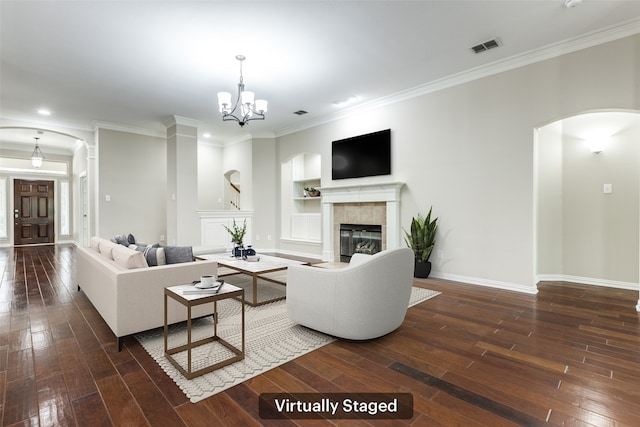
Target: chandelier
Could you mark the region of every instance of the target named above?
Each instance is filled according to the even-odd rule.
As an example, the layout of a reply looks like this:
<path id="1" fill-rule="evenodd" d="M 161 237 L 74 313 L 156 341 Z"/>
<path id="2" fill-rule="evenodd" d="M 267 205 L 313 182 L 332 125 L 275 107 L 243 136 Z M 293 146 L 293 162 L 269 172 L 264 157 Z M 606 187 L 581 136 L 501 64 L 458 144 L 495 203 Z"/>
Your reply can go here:
<path id="1" fill-rule="evenodd" d="M 221 92 L 217 93 L 219 110 L 223 117 L 223 121 L 236 120 L 241 127 L 251 120 L 264 120 L 267 109 L 267 100 L 255 100 L 255 96 L 254 92 L 246 91 L 244 85 L 242 71 L 242 63 L 246 58 L 242 55 L 237 55 L 236 58 L 240 63 L 240 76 L 238 86 L 238 94 L 234 105 L 231 104 L 231 93 L 227 92 Z"/>
<path id="2" fill-rule="evenodd" d="M 40 168 L 42 165 L 44 159 L 44 155 L 39 147 L 38 142 L 39 138 L 35 137 L 36 142 L 34 150 L 31 156 L 32 165 L 36 168 Z"/>

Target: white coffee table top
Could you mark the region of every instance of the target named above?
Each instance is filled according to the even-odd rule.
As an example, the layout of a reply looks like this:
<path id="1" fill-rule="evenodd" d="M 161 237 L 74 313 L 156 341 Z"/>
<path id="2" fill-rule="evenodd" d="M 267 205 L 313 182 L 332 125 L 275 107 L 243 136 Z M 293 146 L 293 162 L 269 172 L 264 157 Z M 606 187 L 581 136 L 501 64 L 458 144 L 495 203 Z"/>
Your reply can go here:
<path id="1" fill-rule="evenodd" d="M 229 283 L 225 282 L 217 293 L 211 292 L 212 291 L 207 292 L 206 290 L 200 290 L 192 284 L 184 284 L 180 285 L 170 286 L 165 289 L 175 294 L 180 296 L 186 300 L 192 301 L 200 298 L 212 296 L 221 296 L 228 293 L 243 289 Z"/>
<path id="2" fill-rule="evenodd" d="M 295 265 L 301 265 L 308 264 L 305 262 L 272 256 L 264 255 L 259 255 L 259 261 L 247 261 L 240 258 L 236 258 L 231 256 L 227 253 L 223 254 L 208 254 L 199 256 L 200 259 L 213 260 L 217 261 L 219 265 L 252 273 L 257 273 L 287 268 L 288 266 Z"/>

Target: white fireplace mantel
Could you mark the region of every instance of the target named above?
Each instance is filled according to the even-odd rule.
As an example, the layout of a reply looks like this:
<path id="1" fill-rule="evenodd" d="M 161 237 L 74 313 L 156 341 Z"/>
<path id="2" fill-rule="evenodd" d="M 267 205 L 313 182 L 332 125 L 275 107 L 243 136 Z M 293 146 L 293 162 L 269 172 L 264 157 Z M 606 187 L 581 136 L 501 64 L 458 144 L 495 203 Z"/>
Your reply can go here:
<path id="1" fill-rule="evenodd" d="M 400 192 L 405 183 L 401 182 L 365 184 L 356 185 L 324 187 L 320 188 L 322 208 L 323 260 L 334 260 L 333 205 L 337 203 L 359 203 L 386 202 L 387 239 L 387 249 L 399 248 L 401 244 L 400 209 Z"/>

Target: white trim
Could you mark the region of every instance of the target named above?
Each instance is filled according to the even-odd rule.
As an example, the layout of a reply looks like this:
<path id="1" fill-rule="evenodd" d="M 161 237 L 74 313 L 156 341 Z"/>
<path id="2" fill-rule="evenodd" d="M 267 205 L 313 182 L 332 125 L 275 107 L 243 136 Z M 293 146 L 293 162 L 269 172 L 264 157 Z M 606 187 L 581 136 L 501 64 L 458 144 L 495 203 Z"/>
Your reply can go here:
<path id="1" fill-rule="evenodd" d="M 94 132 L 100 129 L 110 130 L 129 133 L 147 136 L 162 138 L 166 138 L 166 130 L 147 129 L 139 127 L 124 125 L 114 123 L 99 121 L 93 121 L 91 125 Z"/>
<path id="2" fill-rule="evenodd" d="M 640 18 L 635 18 L 623 24 L 615 26 L 577 38 L 565 40 L 548 46 L 504 59 L 442 78 L 384 97 L 324 116 L 295 125 L 283 128 L 276 132 L 276 136 L 280 137 L 324 124 L 344 119 L 355 114 L 383 107 L 424 95 L 525 66 L 609 42 L 640 33 Z"/>
<path id="3" fill-rule="evenodd" d="M 162 123 L 167 128 L 171 127 L 175 125 L 182 125 L 191 127 L 196 128 L 202 123 L 198 120 L 174 115 L 169 118 Z"/>
<path id="4" fill-rule="evenodd" d="M 286 243 L 304 245 L 319 247 L 322 243 L 322 241 L 318 240 L 307 240 L 291 238 L 282 238 L 281 236 L 280 240 L 282 243 Z"/>
<path id="5" fill-rule="evenodd" d="M 9 240 L 9 222 L 10 218 L 13 219 L 13 216 L 9 209 L 8 192 L 8 182 L 7 177 L 0 176 L 0 211 L 3 211 L 4 220 L 4 224 L 0 224 L 0 230 L 3 230 L 0 233 L 0 240 Z"/>
<path id="6" fill-rule="evenodd" d="M 280 254 L 284 255 L 304 258 L 315 259 L 319 260 L 319 262 L 322 262 L 321 256 L 317 254 L 313 254 L 296 251 L 278 249 L 260 250 L 256 249 L 257 254 L 260 255 L 261 253 L 268 254 L 273 254 L 274 256 L 278 256 L 275 254 Z M 295 242 L 298 243 L 300 242 Z"/>
<path id="7" fill-rule="evenodd" d="M 406 184 L 403 182 L 392 182 L 388 183 L 377 183 L 324 187 L 320 187 L 321 192 L 322 238 L 323 245 L 322 260 L 334 261 L 333 204 L 338 203 L 355 203 L 386 202 L 386 233 L 387 249 L 394 249 L 401 246 L 400 206 L 400 190 Z"/>
<path id="8" fill-rule="evenodd" d="M 617 281 L 604 279 L 583 277 L 577 276 L 557 274 L 542 274 L 536 276 L 537 282 L 542 281 L 557 281 L 574 283 L 605 287 L 638 291 L 639 283 Z"/>
<path id="9" fill-rule="evenodd" d="M 529 286 L 525 285 L 480 278 L 444 273 L 432 271 L 430 277 L 436 278 L 469 284 L 489 287 L 529 294 L 537 294 L 538 290 L 536 286 Z"/>
<path id="10" fill-rule="evenodd" d="M 197 210 L 196 213 L 202 218 L 252 218 L 254 211 L 252 210 Z"/>

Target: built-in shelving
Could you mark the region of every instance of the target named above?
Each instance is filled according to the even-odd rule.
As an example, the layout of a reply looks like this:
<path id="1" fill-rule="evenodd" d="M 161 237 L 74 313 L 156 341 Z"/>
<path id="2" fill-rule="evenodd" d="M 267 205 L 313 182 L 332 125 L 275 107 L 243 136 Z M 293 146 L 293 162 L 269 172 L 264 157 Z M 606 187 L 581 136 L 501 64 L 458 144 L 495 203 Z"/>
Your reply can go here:
<path id="1" fill-rule="evenodd" d="M 310 197 L 304 189 L 310 187 L 319 188 L 321 184 L 320 171 L 320 156 L 316 154 L 300 154 L 283 165 L 283 181 L 282 238 L 304 242 L 321 243 L 321 196 Z"/>

